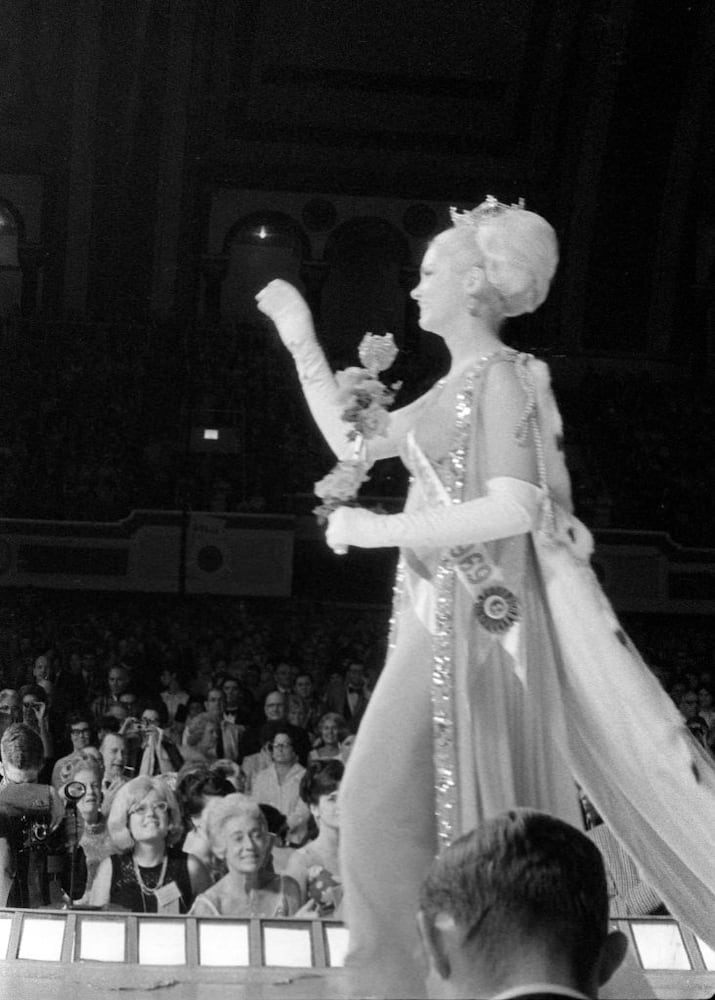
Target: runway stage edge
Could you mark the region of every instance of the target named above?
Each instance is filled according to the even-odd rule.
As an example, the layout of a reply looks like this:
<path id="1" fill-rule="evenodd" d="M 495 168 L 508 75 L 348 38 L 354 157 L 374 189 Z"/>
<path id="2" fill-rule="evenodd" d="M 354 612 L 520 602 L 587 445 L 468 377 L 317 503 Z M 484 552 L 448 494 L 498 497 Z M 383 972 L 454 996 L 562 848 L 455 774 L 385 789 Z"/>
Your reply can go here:
<path id="1" fill-rule="evenodd" d="M 345 927 L 332 921 L 314 921 L 179 917 L 88 911 L 0 910 L 0 1000 L 98 1000 L 116 995 L 118 1000 L 224 1000 L 276 1000 L 283 997 L 298 1000 L 358 1000 L 366 995 L 342 967 L 346 941 Z M 601 993 L 604 1000 L 643 1000 L 650 998 L 693 1000 L 715 996 L 715 952 L 671 918 L 636 918 L 612 922 L 627 934 L 630 944 L 626 963 Z"/>

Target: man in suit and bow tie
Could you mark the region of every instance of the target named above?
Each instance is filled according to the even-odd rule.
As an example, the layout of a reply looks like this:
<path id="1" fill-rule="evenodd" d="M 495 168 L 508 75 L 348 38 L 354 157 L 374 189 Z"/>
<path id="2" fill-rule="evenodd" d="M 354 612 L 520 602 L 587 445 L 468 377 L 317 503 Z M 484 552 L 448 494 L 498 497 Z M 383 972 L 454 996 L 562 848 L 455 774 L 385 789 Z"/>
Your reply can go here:
<path id="1" fill-rule="evenodd" d="M 625 958 L 627 939 L 618 931 L 609 932 L 607 883 L 601 853 L 584 834 L 561 820 L 536 811 L 515 809 L 487 822 L 453 842 L 434 863 L 422 887 L 417 923 L 427 966 L 427 996 L 443 998 L 471 997 L 498 1000 L 592 1000 Z"/>
<path id="2" fill-rule="evenodd" d="M 335 712 L 344 718 L 351 733 L 356 732 L 368 704 L 368 695 L 366 691 L 366 680 L 363 665 L 358 662 L 351 662 L 347 668 L 343 683 L 338 683 L 330 687 L 326 693 L 325 702 L 326 711 Z"/>

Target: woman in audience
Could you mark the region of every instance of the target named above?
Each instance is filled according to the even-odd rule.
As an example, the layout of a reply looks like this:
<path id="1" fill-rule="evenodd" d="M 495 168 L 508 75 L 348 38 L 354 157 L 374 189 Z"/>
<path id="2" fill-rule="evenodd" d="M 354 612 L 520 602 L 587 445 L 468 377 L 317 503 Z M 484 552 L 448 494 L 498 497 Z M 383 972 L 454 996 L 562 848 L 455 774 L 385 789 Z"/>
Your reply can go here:
<path id="1" fill-rule="evenodd" d="M 204 865 L 193 855 L 184 854 L 175 846 L 183 831 L 178 803 L 174 794 L 162 777 L 141 776 L 126 783 L 116 794 L 108 819 L 108 829 L 113 842 L 120 853 L 107 858 L 100 864 L 90 896 L 91 905 L 142 913 L 187 913 L 196 895 L 210 887 L 211 878 Z"/>
<path id="2" fill-rule="evenodd" d="M 288 846 L 301 846 L 307 835 L 307 827 L 310 814 L 309 810 L 300 798 L 300 782 L 306 770 L 298 761 L 294 743 L 294 729 L 288 722 L 275 722 L 273 726 L 272 741 L 270 745 L 271 763 L 257 774 L 253 782 L 252 796 L 257 802 L 272 805 L 286 816 L 288 825 Z"/>
<path id="3" fill-rule="evenodd" d="M 214 857 L 206 830 L 205 813 L 208 805 L 214 798 L 236 793 L 233 785 L 223 776 L 207 764 L 192 764 L 182 770 L 177 777 L 177 782 L 175 791 L 184 824 L 185 835 L 182 846 L 183 852 L 197 857 L 206 867 L 214 882 L 225 873 L 225 867 Z"/>
<path id="4" fill-rule="evenodd" d="M 302 903 L 308 903 L 311 911 L 322 917 L 341 918 L 342 887 L 338 852 L 340 824 L 338 793 L 345 767 L 339 759 L 312 762 L 301 781 L 300 792 L 302 800 L 308 805 L 318 829 L 318 836 L 293 853 L 287 863 L 286 874 L 294 878 L 299 885 Z"/>
<path id="5" fill-rule="evenodd" d="M 333 712 L 328 712 L 320 719 L 319 727 L 320 743 L 310 752 L 309 761 L 335 759 L 340 757 L 341 744 L 349 732 L 345 720 L 340 714 Z"/>
<path id="6" fill-rule="evenodd" d="M 106 819 L 101 812 L 103 765 L 92 747 L 76 752 L 68 758 L 62 770 L 63 783 L 60 788 L 60 793 L 66 803 L 64 826 L 68 851 L 67 862 L 62 879 L 62 887 L 70 902 L 76 906 L 87 905 L 100 862 L 118 852 L 108 832 Z"/>
<path id="7" fill-rule="evenodd" d="M 186 763 L 213 763 L 217 758 L 216 750 L 218 735 L 218 725 L 215 717 L 205 711 L 187 721 L 182 740 L 182 754 Z"/>
<path id="8" fill-rule="evenodd" d="M 207 810 L 206 819 L 209 838 L 214 854 L 226 863 L 227 873 L 223 878 L 197 898 L 190 913 L 200 916 L 267 917 L 287 917 L 295 914 L 301 905 L 298 886 L 292 878 L 275 873 L 270 862 L 272 840 L 264 814 L 258 804 L 240 793 L 236 793 L 212 802 Z"/>

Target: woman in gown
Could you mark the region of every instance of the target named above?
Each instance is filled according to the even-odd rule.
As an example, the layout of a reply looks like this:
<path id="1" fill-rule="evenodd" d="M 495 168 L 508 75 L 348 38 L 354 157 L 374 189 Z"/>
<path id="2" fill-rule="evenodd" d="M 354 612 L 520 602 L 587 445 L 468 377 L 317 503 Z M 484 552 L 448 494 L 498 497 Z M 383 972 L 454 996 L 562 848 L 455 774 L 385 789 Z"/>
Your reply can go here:
<path id="1" fill-rule="evenodd" d="M 670 908 L 713 945 L 710 915 L 715 911 L 715 864 L 707 847 L 715 815 L 715 770 L 686 731 L 678 713 L 620 627 L 589 566 L 592 543 L 588 531 L 571 513 L 570 483 L 561 452 L 561 424 L 544 363 L 505 347 L 499 333 L 505 318 L 534 310 L 545 300 L 559 257 L 552 226 L 535 213 L 489 199 L 470 213 L 452 213 L 453 226 L 433 240 L 422 263 L 420 282 L 412 293 L 420 308 L 420 327 L 442 337 L 452 357 L 448 374 L 420 399 L 390 414 L 386 435 L 364 442 L 368 462 L 400 454 L 413 476 L 404 513 L 390 516 L 342 506 L 330 518 L 326 539 L 332 548 L 399 546 L 401 550 L 389 654 L 352 750 L 341 792 L 343 906 L 350 933 L 349 964 L 360 970 L 362 985 L 381 996 L 422 993 L 414 925 L 419 886 L 434 854 L 451 839 L 514 805 L 539 808 L 581 826 L 574 780 L 578 782 Z M 293 286 L 274 280 L 258 296 L 259 308 L 272 319 L 293 357 L 312 414 L 339 460 L 354 457 L 335 380 L 316 340 L 308 308 Z"/>

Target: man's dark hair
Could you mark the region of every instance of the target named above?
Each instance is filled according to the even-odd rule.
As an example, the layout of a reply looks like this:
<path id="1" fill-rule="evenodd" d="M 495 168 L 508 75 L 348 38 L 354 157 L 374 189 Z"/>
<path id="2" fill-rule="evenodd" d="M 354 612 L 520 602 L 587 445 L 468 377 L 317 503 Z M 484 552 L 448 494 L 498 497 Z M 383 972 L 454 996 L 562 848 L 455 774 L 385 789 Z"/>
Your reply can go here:
<path id="1" fill-rule="evenodd" d="M 38 733 L 31 727 L 24 723 L 14 723 L 7 728 L 3 734 L 0 743 L 0 751 L 3 763 L 13 767 L 20 771 L 39 771 L 43 763 L 44 751 L 42 740 Z"/>
<path id="2" fill-rule="evenodd" d="M 608 933 L 608 902 L 606 878 L 601 854 L 595 844 L 573 826 L 546 814 L 527 810 L 512 810 L 457 839 L 434 863 L 421 889 L 420 907 L 432 923 L 439 914 L 448 914 L 465 934 L 463 947 L 468 950 L 472 943 L 495 976 L 503 975 L 510 963 L 512 950 L 535 940 L 569 958 L 575 983 L 586 984 Z"/>

